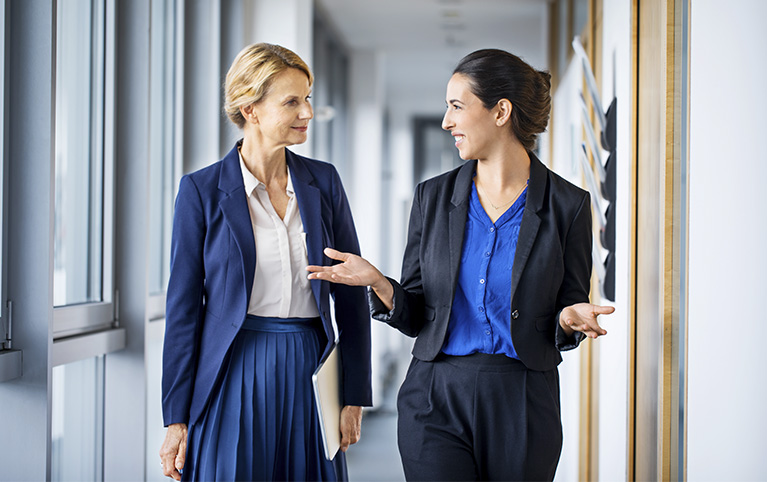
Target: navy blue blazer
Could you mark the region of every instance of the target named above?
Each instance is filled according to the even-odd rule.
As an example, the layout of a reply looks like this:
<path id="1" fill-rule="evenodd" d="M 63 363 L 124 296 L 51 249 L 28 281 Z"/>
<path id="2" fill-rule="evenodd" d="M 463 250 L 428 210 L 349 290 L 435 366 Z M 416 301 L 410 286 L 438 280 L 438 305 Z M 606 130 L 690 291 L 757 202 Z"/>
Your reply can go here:
<path id="1" fill-rule="evenodd" d="M 170 280 L 168 285 L 162 383 L 164 424 L 194 423 L 204 411 L 215 382 L 221 375 L 227 353 L 246 316 L 254 277 L 257 253 L 236 145 L 221 161 L 183 177 L 180 182 L 173 221 Z M 309 265 L 328 265 L 332 261 L 322 253 L 325 247 L 358 254 L 360 250 L 348 201 L 336 169 L 330 164 L 297 155 L 286 149 L 286 158 L 305 231 Z M 321 347 L 327 352 L 335 339 L 330 316 L 330 295 L 334 298 L 336 320 L 340 334 L 339 342 L 344 405 L 371 406 L 370 321 L 364 288 L 331 284 L 325 281 L 311 280 L 311 285 L 325 332 Z"/>
<path id="2" fill-rule="evenodd" d="M 558 322 L 561 310 L 572 304 L 589 301 L 591 268 L 592 226 L 589 194 L 552 172 L 530 152 L 531 161 L 527 200 L 523 215 L 511 276 L 509 327 L 513 343 L 520 360 L 530 369 L 543 371 L 555 368 L 562 360 L 559 352 L 577 347 L 586 336 L 579 332 L 567 337 Z M 476 169 L 476 161 L 468 161 L 458 168 L 418 184 L 414 197 L 400 283 L 390 278 L 394 291 L 394 310 L 390 313 L 371 290 L 369 298 L 374 318 L 386 322 L 410 337 L 417 337 L 412 354 L 420 360 L 431 361 L 439 354 L 445 341 L 459 271 L 473 175 Z"/>

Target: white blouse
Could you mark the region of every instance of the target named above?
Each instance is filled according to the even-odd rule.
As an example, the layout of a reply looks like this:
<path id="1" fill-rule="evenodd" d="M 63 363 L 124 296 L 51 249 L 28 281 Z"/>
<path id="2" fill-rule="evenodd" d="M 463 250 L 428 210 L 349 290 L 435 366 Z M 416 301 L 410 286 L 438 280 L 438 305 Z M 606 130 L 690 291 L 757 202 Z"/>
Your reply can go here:
<path id="1" fill-rule="evenodd" d="M 319 313 L 308 278 L 308 273 L 305 269 L 308 264 L 306 244 L 306 235 L 296 200 L 289 169 L 286 190 L 289 200 L 284 219 L 280 219 L 272 205 L 265 185 L 261 182 L 249 171 L 240 154 L 240 164 L 245 187 L 256 246 L 256 265 L 253 285 L 248 308 L 248 314 L 257 316 L 287 318 L 298 317 L 303 318 L 318 317 Z"/>

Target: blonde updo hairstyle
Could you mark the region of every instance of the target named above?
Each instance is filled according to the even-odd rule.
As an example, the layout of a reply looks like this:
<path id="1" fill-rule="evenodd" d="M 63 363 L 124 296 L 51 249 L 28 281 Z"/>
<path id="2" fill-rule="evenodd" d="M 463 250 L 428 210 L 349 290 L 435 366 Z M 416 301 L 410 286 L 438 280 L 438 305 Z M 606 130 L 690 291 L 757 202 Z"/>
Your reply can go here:
<path id="1" fill-rule="evenodd" d="M 265 43 L 257 43 L 245 47 L 234 60 L 227 74 L 225 82 L 225 111 L 230 120 L 241 129 L 245 126 L 245 119 L 240 111 L 241 107 L 258 102 L 266 96 L 268 92 L 274 77 L 290 68 L 298 69 L 307 75 L 310 86 L 313 82 L 313 76 L 307 64 L 294 52 L 282 46 Z"/>

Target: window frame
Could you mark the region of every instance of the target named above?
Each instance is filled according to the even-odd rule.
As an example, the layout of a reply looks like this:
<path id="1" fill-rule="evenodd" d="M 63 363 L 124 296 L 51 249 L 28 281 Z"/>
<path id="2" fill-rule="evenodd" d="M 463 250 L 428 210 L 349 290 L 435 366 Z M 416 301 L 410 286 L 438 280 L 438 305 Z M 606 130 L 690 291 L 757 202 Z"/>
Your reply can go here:
<path id="1" fill-rule="evenodd" d="M 182 118 L 183 110 L 184 87 L 183 76 L 177 73 L 184 71 L 184 58 L 182 49 L 184 38 L 184 23 L 180 19 L 184 19 L 184 1 L 171 0 L 163 3 L 164 8 L 162 25 L 153 18 L 150 36 L 158 33 L 165 36 L 163 44 L 164 49 L 161 53 L 156 51 L 154 42 L 150 43 L 150 63 L 154 65 L 155 55 L 161 55 L 172 59 L 172 78 L 150 76 L 150 97 L 158 96 L 158 90 L 165 89 L 171 93 L 162 103 L 161 121 L 159 126 L 151 126 L 150 131 L 150 157 L 154 139 L 152 132 L 170 133 L 172 156 L 163 158 L 165 163 L 161 168 L 163 175 L 170 173 L 171 177 L 172 192 L 169 199 L 162 193 L 158 197 L 161 203 L 161 207 L 169 216 L 163 220 L 161 242 L 162 246 L 150 246 L 149 250 L 160 249 L 168 256 L 159 256 L 160 262 L 168 265 L 160 268 L 160 274 L 166 271 L 169 277 L 170 265 L 170 241 L 175 200 L 178 188 L 178 183 L 183 172 L 183 123 L 177 120 Z M 167 277 L 162 277 L 160 290 L 153 290 L 152 282 L 148 283 L 146 313 L 148 322 L 164 321 L 167 285 Z M 150 277 L 158 267 L 147 266 Z M 151 263 L 153 256 L 149 255 L 147 262 Z M 157 103 L 150 102 L 150 109 Z M 152 15 L 155 14 L 153 2 Z M 168 21 L 172 23 L 169 29 Z M 171 29 L 171 35 L 166 33 Z M 155 117 L 150 115 L 150 121 Z"/>
<path id="2" fill-rule="evenodd" d="M 0 113 L 1 117 L 0 136 L 0 328 L 0 351 L 11 348 L 10 343 L 10 321 L 6 314 L 6 297 L 7 269 L 6 265 L 7 255 L 7 239 L 6 224 L 8 219 L 7 212 L 7 177 L 7 148 L 6 143 L 8 124 L 6 94 L 7 90 L 6 65 L 7 60 L 6 49 L 6 41 L 7 31 L 6 27 L 7 15 L 7 7 L 6 0 L 0 0 Z"/>
<path id="3" fill-rule="evenodd" d="M 53 366 L 61 364 L 64 359 L 71 360 L 71 354 L 62 357 L 56 346 L 66 346 L 57 342 L 76 336 L 94 334 L 98 338 L 100 332 L 119 327 L 118 311 L 119 295 L 114 288 L 114 237 L 115 227 L 114 216 L 115 202 L 114 198 L 115 140 L 115 54 L 116 50 L 115 35 L 116 22 L 115 13 L 115 0 L 90 0 L 94 11 L 93 27 L 97 38 L 94 43 L 97 69 L 103 74 L 97 76 L 97 104 L 92 111 L 97 118 L 96 125 L 101 126 L 95 132 L 101 164 L 101 172 L 103 181 L 101 214 L 102 218 L 101 285 L 101 301 L 66 305 L 54 307 L 52 332 L 54 341 Z M 105 345 L 98 343 L 90 343 L 91 349 L 84 350 L 79 358 L 95 357 Z M 61 2 L 56 2 L 54 17 L 58 25 Z M 107 344 L 112 350 L 124 347 L 124 343 Z M 54 97 L 60 94 L 54 91 Z"/>

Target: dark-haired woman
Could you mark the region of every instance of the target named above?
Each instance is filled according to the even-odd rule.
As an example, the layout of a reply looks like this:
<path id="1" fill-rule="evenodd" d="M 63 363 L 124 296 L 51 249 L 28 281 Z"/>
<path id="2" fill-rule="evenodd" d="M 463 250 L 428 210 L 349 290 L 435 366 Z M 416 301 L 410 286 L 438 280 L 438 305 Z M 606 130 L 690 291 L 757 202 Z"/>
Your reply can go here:
<path id="1" fill-rule="evenodd" d="M 550 74 L 537 71 L 517 57 L 501 50 L 479 50 L 461 60 L 447 86 L 447 109 L 442 126 L 452 134 L 462 159 L 470 160 L 459 168 L 419 184 L 415 192 L 400 283 L 385 277 L 363 258 L 327 249 L 326 255 L 344 262 L 331 267 L 309 266 L 310 277 L 351 285 L 369 286 L 369 301 L 374 317 L 416 338 L 411 365 L 398 397 L 398 442 L 406 477 L 411 480 L 553 480 L 562 445 L 558 375 L 559 351 L 575 348 L 587 336 L 594 338 L 607 333 L 597 322 L 597 315 L 611 313 L 613 308 L 589 304 L 592 228 L 589 195 L 547 169 L 532 152 L 538 134 L 546 129 L 550 108 Z"/>

